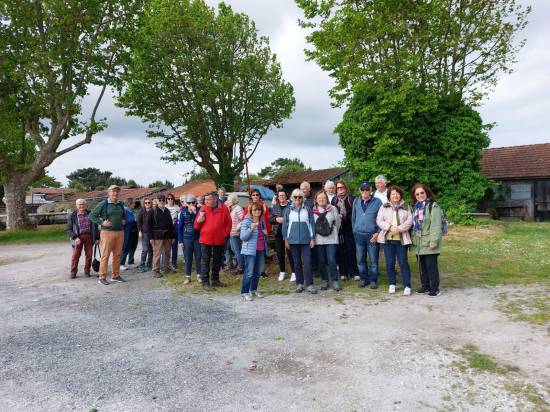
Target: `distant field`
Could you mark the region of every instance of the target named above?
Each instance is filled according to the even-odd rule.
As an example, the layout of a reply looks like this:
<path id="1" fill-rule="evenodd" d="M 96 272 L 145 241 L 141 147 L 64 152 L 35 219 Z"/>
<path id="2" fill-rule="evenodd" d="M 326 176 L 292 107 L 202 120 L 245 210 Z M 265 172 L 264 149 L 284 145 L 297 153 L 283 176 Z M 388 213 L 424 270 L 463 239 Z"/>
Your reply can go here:
<path id="1" fill-rule="evenodd" d="M 0 244 L 28 243 L 68 241 L 68 235 L 66 231 L 66 225 L 63 224 L 57 225 L 39 226 L 37 230 L 26 230 L 6 231 L 0 232 Z"/>

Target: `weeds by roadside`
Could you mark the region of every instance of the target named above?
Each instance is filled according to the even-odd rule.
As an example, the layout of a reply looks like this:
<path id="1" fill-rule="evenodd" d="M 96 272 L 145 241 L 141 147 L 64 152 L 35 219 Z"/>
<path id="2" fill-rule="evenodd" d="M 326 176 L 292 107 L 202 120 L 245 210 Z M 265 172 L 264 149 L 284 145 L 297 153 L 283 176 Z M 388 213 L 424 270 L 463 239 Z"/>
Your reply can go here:
<path id="1" fill-rule="evenodd" d="M 49 225 L 47 226 L 38 226 L 38 230 L 13 230 L 0 232 L 0 244 L 13 244 L 28 243 L 69 241 L 69 239 L 65 225 Z"/>
<path id="2" fill-rule="evenodd" d="M 510 295 L 506 293 L 500 293 L 497 298 L 496 308 L 503 312 L 511 319 L 515 321 L 522 321 L 537 325 L 546 326 L 550 336 L 550 288 L 544 288 L 538 291 L 533 291 L 528 293 L 516 294 Z"/>

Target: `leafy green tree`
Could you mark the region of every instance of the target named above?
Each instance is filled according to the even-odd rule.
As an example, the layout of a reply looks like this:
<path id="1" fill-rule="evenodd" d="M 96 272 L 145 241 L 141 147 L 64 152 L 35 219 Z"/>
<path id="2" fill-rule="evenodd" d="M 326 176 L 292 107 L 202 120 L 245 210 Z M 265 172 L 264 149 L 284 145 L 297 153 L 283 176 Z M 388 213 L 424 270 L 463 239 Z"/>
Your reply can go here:
<path id="1" fill-rule="evenodd" d="M 282 79 L 282 71 L 270 49 L 267 38 L 258 36 L 254 22 L 242 13 L 236 13 L 226 4 L 220 2 L 217 11 L 207 6 L 203 0 L 153 0 L 147 4 L 141 28 L 133 46 L 133 58 L 125 78 L 126 83 L 118 103 L 126 109 L 127 114 L 140 117 L 150 125 L 148 136 L 158 139 L 157 145 L 166 152 L 165 160 L 174 161 L 192 161 L 207 172 L 217 185 L 232 186 L 235 178 L 255 152 L 262 137 L 273 127 L 281 127 L 283 120 L 291 114 L 295 104 L 292 85 Z"/>
<path id="2" fill-rule="evenodd" d="M 127 186 L 130 188 L 138 188 L 143 187 L 137 183 L 134 179 L 131 179 L 127 181 Z"/>
<path id="3" fill-rule="evenodd" d="M 211 179 L 211 178 L 207 171 L 203 169 L 199 169 L 197 172 L 197 170 L 193 170 L 190 172 L 186 174 L 187 178 L 186 182 L 197 180 L 207 180 Z"/>
<path id="4" fill-rule="evenodd" d="M 45 174 L 43 177 L 36 181 L 31 184 L 31 187 L 38 188 L 61 188 L 63 184 L 53 177 L 48 175 L 49 174 Z"/>
<path id="5" fill-rule="evenodd" d="M 123 186 L 128 186 L 128 183 L 126 179 L 117 176 L 113 176 L 111 177 L 110 177 L 106 186 L 114 185 Z"/>
<path id="6" fill-rule="evenodd" d="M 278 158 L 272 162 L 271 165 L 264 168 L 260 170 L 258 174 L 260 177 L 269 179 L 282 177 L 288 174 L 288 173 L 309 170 L 312 168 L 307 168 L 301 160 L 297 158 L 292 159 L 288 158 Z"/>
<path id="7" fill-rule="evenodd" d="M 75 188 L 79 185 L 84 188 L 84 191 L 91 191 L 96 190 L 98 186 L 103 186 L 105 187 L 109 185 L 111 180 L 112 172 L 108 171 L 102 171 L 96 168 L 91 167 L 89 168 L 84 168 L 78 169 L 70 174 L 66 176 L 69 181 L 69 188 Z"/>
<path id="8" fill-rule="evenodd" d="M 159 180 L 153 182 L 148 185 L 149 188 L 174 188 L 174 184 L 171 182 L 167 180 L 166 180 L 163 182 Z"/>
<path id="9" fill-rule="evenodd" d="M 488 147 L 490 142 L 487 133 L 489 126 L 484 125 L 479 114 L 465 103 L 456 95 L 442 97 L 414 88 L 402 90 L 398 93 L 370 84 L 363 84 L 355 89 L 354 96 L 342 122 L 336 127 L 345 155 L 345 164 L 357 181 L 364 180 L 373 182 L 376 175 L 384 174 L 391 183 L 409 188 L 418 181 L 427 183 L 440 197 L 444 207 L 463 205 L 465 209 L 472 209 L 482 197 L 490 184 L 487 179 L 480 175 L 480 160 L 483 148 Z"/>
<path id="10" fill-rule="evenodd" d="M 415 0 L 295 0 L 306 16 L 301 25 L 310 29 L 307 40 L 314 48 L 305 52 L 308 58 L 315 61 L 335 79 L 335 85 L 330 93 L 336 105 L 344 103 L 351 95 L 354 85 L 364 81 L 383 83 L 387 87 L 398 88 L 404 83 L 412 83 L 429 91 L 434 90 L 441 94 L 457 94 L 476 103 L 496 84 L 498 72 L 509 73 L 519 51 L 524 44 L 524 40 L 517 40 L 515 35 L 526 26 L 531 7 L 521 5 L 515 0 Z"/>
<path id="11" fill-rule="evenodd" d="M 30 184 L 43 176 L 45 168 L 57 158 L 90 142 L 93 135 L 105 128 L 105 119 L 98 119 L 98 110 L 107 87 L 116 85 L 127 55 L 124 44 L 139 16 L 140 0 L 37 0 L 33 1 L 3 0 L 0 4 L 0 176 L 5 190 L 8 229 L 28 226 L 25 202 L 25 191 Z M 82 112 L 82 100 L 89 94 L 93 95 L 87 113 Z M 62 146 L 63 141 L 75 136 L 76 141 Z"/>

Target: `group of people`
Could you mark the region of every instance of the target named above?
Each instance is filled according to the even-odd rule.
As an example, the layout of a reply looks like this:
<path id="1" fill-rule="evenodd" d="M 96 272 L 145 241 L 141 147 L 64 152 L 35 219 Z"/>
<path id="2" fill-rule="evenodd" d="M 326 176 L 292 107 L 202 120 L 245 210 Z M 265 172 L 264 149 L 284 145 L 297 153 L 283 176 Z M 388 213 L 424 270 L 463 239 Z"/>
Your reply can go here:
<path id="1" fill-rule="evenodd" d="M 77 210 L 69 216 L 67 228 L 73 244 L 70 277 L 76 277 L 79 258 L 83 248 L 86 255 L 85 276 L 90 276 L 93 244 L 100 244 L 99 283 L 124 282 L 120 272 L 133 263 L 138 239 L 142 239 L 140 272 L 152 270 L 154 278 L 177 269 L 178 244 L 183 249 L 185 285 L 191 282 L 194 258 L 197 279 L 205 289 L 224 286 L 220 279 L 220 271 L 224 262 L 230 270 L 233 254 L 236 262 L 233 274 L 242 273 L 241 295 L 247 301 L 262 297 L 259 288 L 261 275 L 265 273 L 265 260 L 269 247 L 269 238 L 272 233 L 279 267 L 278 281 L 283 281 L 287 276 L 286 259 L 290 265 L 290 282 L 296 282 L 296 292 L 317 293 L 313 276 L 320 275 L 320 289 L 327 290 L 330 284 L 335 291 L 340 291 L 340 279 L 354 279 L 359 281 L 359 287 L 377 288 L 379 273 L 379 256 L 381 246 L 385 257 L 390 293 L 396 293 L 397 277 L 395 266 L 399 265 L 405 297 L 411 294 L 411 273 L 408 261 L 408 249 L 411 248 L 419 263 L 421 285 L 416 292 L 436 296 L 440 293 L 439 284 L 438 257 L 441 249 L 443 213 L 428 185 L 416 184 L 410 191 L 411 205 L 405 203 L 403 190 L 397 186 L 388 187 L 385 176 L 375 178 L 376 191 L 367 181 L 359 184 L 359 197 L 354 197 L 345 181 L 327 181 L 322 189 L 313 195 L 309 182 L 304 182 L 289 195 L 282 186 L 278 186 L 270 208 L 261 198 L 261 192 L 255 189 L 251 191 L 249 203 L 243 209 L 234 194 L 226 196 L 223 188 L 198 198 L 190 194 L 181 196 L 179 207 L 173 194 L 160 194 L 154 199 L 143 199 L 143 206 L 136 210 L 118 200 L 120 189 L 116 184 L 108 188 L 108 198 L 89 211 L 83 198 L 76 201 Z M 110 282 L 106 279 L 108 260 L 112 253 L 112 274 Z"/>

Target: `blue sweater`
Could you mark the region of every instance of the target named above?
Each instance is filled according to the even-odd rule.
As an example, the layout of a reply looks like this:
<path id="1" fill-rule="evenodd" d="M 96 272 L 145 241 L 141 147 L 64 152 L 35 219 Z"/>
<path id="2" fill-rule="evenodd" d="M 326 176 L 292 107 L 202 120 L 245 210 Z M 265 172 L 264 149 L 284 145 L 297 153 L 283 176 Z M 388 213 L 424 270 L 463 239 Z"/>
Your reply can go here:
<path id="1" fill-rule="evenodd" d="M 194 223 L 197 213 L 190 213 L 187 206 L 186 206 L 181 209 L 178 220 L 178 243 L 182 243 L 186 240 L 198 240 L 200 236 L 200 231 L 194 229 Z"/>
<path id="2" fill-rule="evenodd" d="M 365 211 L 364 212 L 361 204 L 362 198 L 358 197 L 354 200 L 352 214 L 352 227 L 353 233 L 363 234 L 365 235 L 379 232 L 379 228 L 376 223 L 378 211 L 382 205 L 381 200 L 372 196 L 371 196 L 366 205 Z"/>
<path id="3" fill-rule="evenodd" d="M 242 241 L 241 254 L 243 255 L 256 256 L 258 239 L 258 228 L 254 229 L 250 227 L 254 220 L 248 214 L 244 219 L 241 225 L 240 237 Z M 262 230 L 266 228 L 265 222 L 261 219 L 259 229 Z M 267 252 L 267 236 L 264 235 L 264 241 L 265 243 L 264 252 Z"/>
<path id="4" fill-rule="evenodd" d="M 291 244 L 309 244 L 311 240 L 315 240 L 315 225 L 313 213 L 309 208 L 303 205 L 298 210 L 294 204 L 290 204 L 288 208 L 285 209 L 284 214 L 284 218 L 282 231 L 283 239 L 288 241 Z"/>

